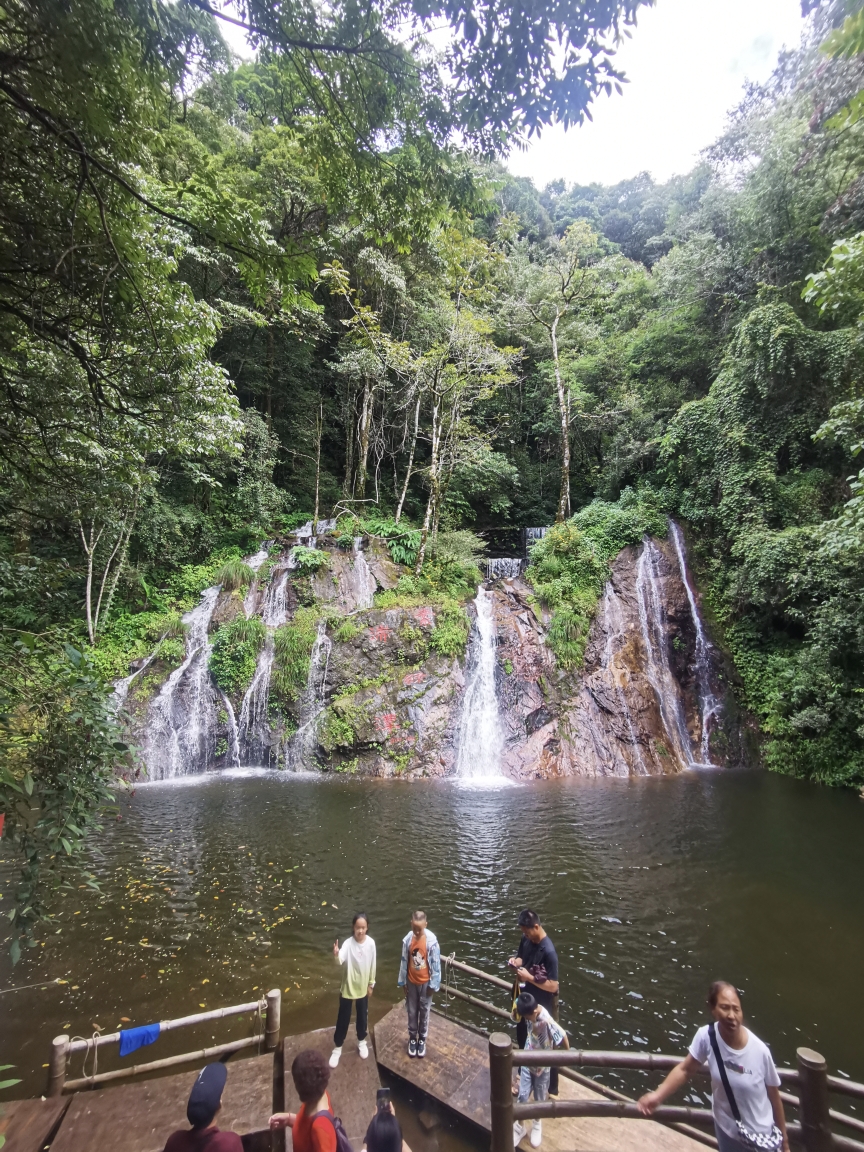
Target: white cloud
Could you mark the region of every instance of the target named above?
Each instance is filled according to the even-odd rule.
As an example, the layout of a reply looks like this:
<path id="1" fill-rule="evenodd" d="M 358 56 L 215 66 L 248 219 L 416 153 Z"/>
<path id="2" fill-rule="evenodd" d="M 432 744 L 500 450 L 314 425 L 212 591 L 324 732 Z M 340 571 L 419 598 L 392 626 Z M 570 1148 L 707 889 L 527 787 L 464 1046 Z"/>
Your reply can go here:
<path id="1" fill-rule="evenodd" d="M 614 183 L 647 169 L 659 182 L 691 169 L 700 154 L 722 131 L 727 112 L 739 102 L 744 80 L 764 81 L 770 75 L 782 46 L 797 46 L 804 27 L 799 0 L 658 0 L 654 9 L 642 9 L 631 39 L 622 46 L 616 58 L 630 79 L 622 95 L 600 98 L 592 109 L 594 121 L 565 133 L 559 126 L 548 130 L 523 153 L 514 153 L 507 165 L 514 174 L 532 177 L 539 188 L 559 177 L 570 183 Z"/>

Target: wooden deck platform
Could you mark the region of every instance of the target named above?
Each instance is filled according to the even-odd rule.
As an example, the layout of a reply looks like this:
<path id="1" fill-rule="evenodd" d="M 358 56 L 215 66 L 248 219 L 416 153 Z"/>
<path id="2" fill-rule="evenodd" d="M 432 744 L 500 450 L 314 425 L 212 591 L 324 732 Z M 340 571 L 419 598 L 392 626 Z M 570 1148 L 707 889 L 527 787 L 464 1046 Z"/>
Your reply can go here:
<path id="1" fill-rule="evenodd" d="M 29 1099 L 0 1103 L 0 1137 L 5 1137 L 4 1152 L 40 1152 L 53 1133 L 69 1104 L 69 1099 Z"/>
<path id="2" fill-rule="evenodd" d="M 168 1137 L 175 1130 L 188 1127 L 186 1116 L 187 1101 L 199 1069 L 194 1068 L 184 1073 L 79 1093 L 62 1101 L 68 1107 L 50 1152 L 102 1152 L 122 1148 L 124 1152 L 161 1152 Z M 243 1135 L 245 1152 L 257 1152 L 270 1146 L 268 1123 L 272 1109 L 273 1077 L 273 1056 L 266 1055 L 230 1061 L 222 1107 L 216 1122 L 220 1129 Z M 3 1152 L 9 1152 L 8 1142 Z"/>
<path id="3" fill-rule="evenodd" d="M 345 1042 L 340 1063 L 331 1075 L 329 1091 L 334 1112 L 342 1121 L 353 1148 L 360 1150 L 365 1134 L 376 1108 L 376 1092 L 381 1085 L 375 1057 L 372 1051 L 366 1060 L 361 1059 L 352 1033 Z M 282 1057 L 284 1072 L 284 1110 L 295 1112 L 300 1105 L 290 1073 L 291 1063 L 299 1051 L 310 1048 L 316 1049 L 329 1057 L 333 1047 L 333 1029 L 327 1028 L 282 1040 Z"/>
<path id="4" fill-rule="evenodd" d="M 383 1068 L 421 1090 L 486 1132 L 490 1132 L 490 1087 L 488 1065 L 488 1042 L 485 1038 L 436 1013 L 431 1014 L 426 1058 L 410 1058 L 407 1053 L 407 1023 L 404 1006 L 397 1006 L 374 1027 L 376 1056 Z M 548 1152 L 629 1152 L 636 1147 L 642 1152 L 705 1152 L 705 1146 L 652 1121 L 586 1118 L 543 1120 L 543 1151 Z M 603 1099 L 602 1095 L 562 1077 L 560 1081 L 560 1099 Z M 530 1152 L 528 1135 L 518 1147 Z"/>
<path id="5" fill-rule="evenodd" d="M 396 1005 L 374 1028 L 375 1055 L 382 1067 L 449 1107 L 463 1117 L 486 1131 L 490 1132 L 490 1086 L 488 1066 L 488 1044 L 485 1038 L 434 1012 L 430 1016 L 427 1056 L 422 1059 L 408 1057 L 407 1049 L 407 1023 L 404 1005 Z"/>

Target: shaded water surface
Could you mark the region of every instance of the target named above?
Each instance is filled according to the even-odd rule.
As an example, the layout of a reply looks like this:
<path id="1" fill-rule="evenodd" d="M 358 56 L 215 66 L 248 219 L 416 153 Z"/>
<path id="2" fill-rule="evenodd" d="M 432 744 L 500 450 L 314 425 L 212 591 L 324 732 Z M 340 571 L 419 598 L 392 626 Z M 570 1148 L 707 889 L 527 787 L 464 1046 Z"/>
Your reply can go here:
<path id="1" fill-rule="evenodd" d="M 81 888 L 58 908 L 60 929 L 12 970 L 5 955 L 0 960 L 0 988 L 59 978 L 69 982 L 0 995 L 0 1062 L 18 1065 L 22 1092 L 41 1092 L 51 1038 L 66 1026 L 71 1035 L 156 1020 L 249 999 L 275 984 L 285 989 L 282 1027 L 291 1032 L 328 1025 L 335 1019 L 338 974 L 329 947 L 348 932 L 353 910 L 367 910 L 380 961 L 373 1019 L 394 1003 L 400 941 L 413 906 L 424 906 L 444 952 L 498 973 L 517 942 L 514 917 L 525 904 L 538 908 L 561 959 L 562 1016 L 576 1046 L 682 1051 L 701 1021 L 707 982 L 721 975 L 742 988 L 749 1021 L 785 1064 L 802 1042 L 823 1052 L 832 1068 L 864 1081 L 862 958 L 864 954 L 864 805 L 855 797 L 760 773 L 709 772 L 664 779 L 563 781 L 490 792 L 432 783 L 325 781 L 282 774 L 225 774 L 145 787 L 121 802 L 121 819 L 106 828 L 91 863 L 101 882 L 101 896 Z M 257 1025 L 248 1019 L 164 1036 L 151 1057 L 247 1033 Z M 458 1005 L 456 1015 L 482 1025 L 490 1022 Z M 3 892 L 11 889 L 8 864 L 0 870 Z M 460 987 L 491 995 L 462 977 Z M 116 1065 L 116 1057 L 105 1055 L 99 1069 Z"/>

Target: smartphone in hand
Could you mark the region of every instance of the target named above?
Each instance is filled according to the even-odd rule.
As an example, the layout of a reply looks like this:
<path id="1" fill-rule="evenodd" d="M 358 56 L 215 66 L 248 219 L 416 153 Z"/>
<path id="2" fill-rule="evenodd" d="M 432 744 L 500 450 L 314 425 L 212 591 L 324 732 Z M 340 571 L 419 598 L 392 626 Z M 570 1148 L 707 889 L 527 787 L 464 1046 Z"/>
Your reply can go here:
<path id="1" fill-rule="evenodd" d="M 377 1090 L 376 1097 L 377 1110 L 380 1112 L 385 1112 L 390 1110 L 391 1098 L 391 1089 L 385 1087 Z"/>

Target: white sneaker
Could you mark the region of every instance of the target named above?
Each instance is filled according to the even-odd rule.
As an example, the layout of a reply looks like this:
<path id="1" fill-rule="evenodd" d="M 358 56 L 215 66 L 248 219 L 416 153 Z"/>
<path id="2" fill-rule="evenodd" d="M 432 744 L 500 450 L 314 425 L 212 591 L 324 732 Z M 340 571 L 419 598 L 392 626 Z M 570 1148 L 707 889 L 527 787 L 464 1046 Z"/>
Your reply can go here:
<path id="1" fill-rule="evenodd" d="M 339 1063 L 342 1052 L 342 1047 L 334 1047 L 334 1048 L 329 1059 L 329 1066 L 335 1069 Z"/>
<path id="2" fill-rule="evenodd" d="M 537 1148 L 540 1146 L 542 1138 L 541 1121 L 535 1120 L 532 1124 L 530 1139 L 531 1148 Z"/>
<path id="3" fill-rule="evenodd" d="M 359 1054 L 362 1059 L 367 1059 L 369 1054 L 368 1045 L 366 1039 L 358 1041 L 358 1048 Z"/>
<path id="4" fill-rule="evenodd" d="M 524 1136 L 526 1131 L 525 1127 L 517 1121 L 513 1124 L 513 1132 L 514 1148 L 517 1147 Z"/>

